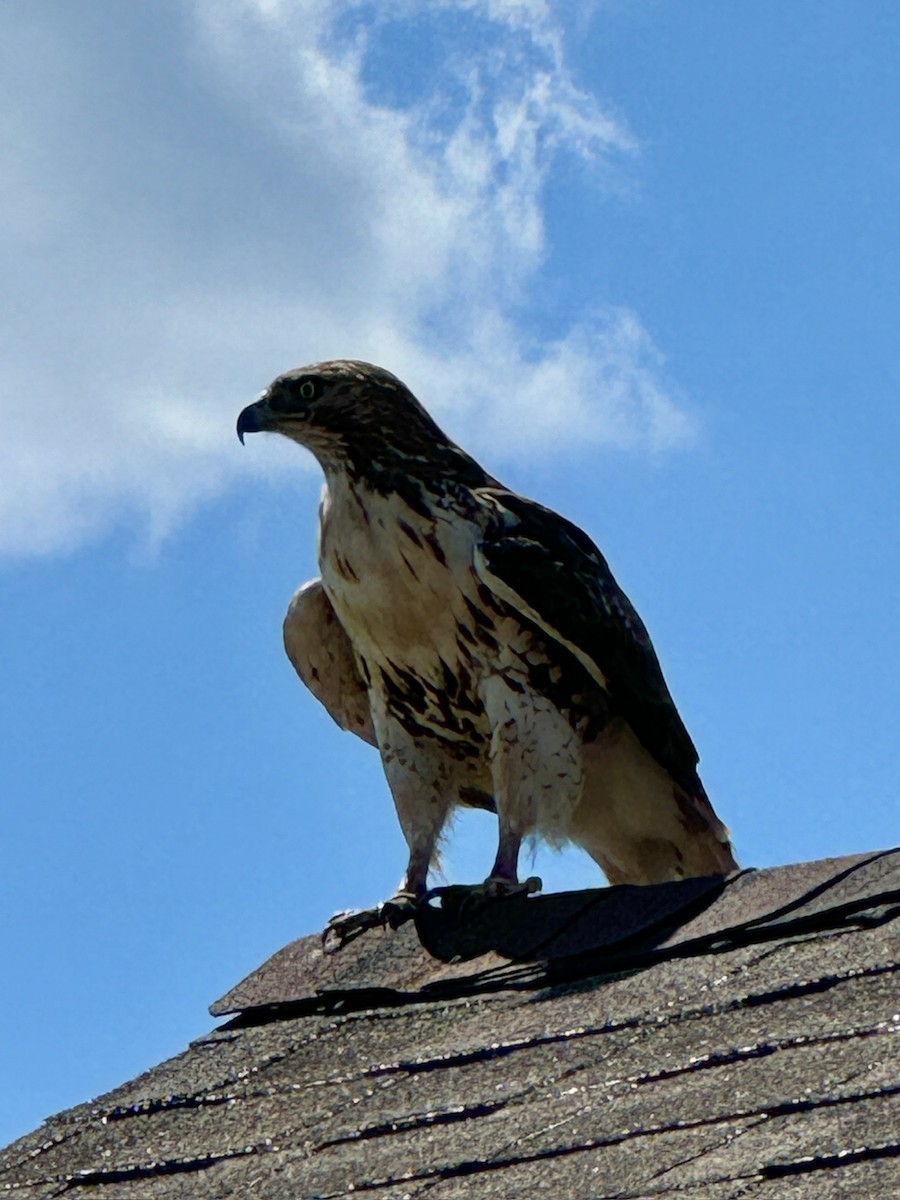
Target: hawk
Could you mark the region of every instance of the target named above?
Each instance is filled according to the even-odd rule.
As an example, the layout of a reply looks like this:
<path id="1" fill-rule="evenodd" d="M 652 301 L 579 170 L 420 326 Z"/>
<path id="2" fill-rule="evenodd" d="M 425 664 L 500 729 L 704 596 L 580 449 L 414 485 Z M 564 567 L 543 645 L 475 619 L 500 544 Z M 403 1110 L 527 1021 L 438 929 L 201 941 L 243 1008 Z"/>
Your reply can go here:
<path id="1" fill-rule="evenodd" d="M 518 862 L 522 840 L 536 834 L 556 847 L 572 841 L 587 850 L 611 882 L 644 884 L 736 870 L 727 832 L 713 810 L 698 776 L 696 750 L 673 702 L 647 631 L 592 539 L 560 515 L 506 488 L 447 437 L 403 383 L 388 371 L 358 360 L 314 363 L 282 374 L 237 419 L 237 434 L 275 430 L 312 451 L 326 475 L 319 515 L 319 577 L 303 585 L 291 600 L 283 629 L 286 651 L 299 676 L 337 723 L 378 748 L 410 855 L 395 906 L 422 900 L 442 832 L 455 806 L 472 805 L 496 811 L 499 827 L 498 851 L 483 889 L 493 895 L 539 886 L 539 880 L 518 884 Z"/>

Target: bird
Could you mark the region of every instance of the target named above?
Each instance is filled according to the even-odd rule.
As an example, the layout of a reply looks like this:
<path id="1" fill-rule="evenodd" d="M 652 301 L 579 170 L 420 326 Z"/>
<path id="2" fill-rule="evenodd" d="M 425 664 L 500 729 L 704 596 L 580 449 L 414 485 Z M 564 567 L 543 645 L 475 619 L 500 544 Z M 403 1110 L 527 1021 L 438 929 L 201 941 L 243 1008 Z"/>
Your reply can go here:
<path id="1" fill-rule="evenodd" d="M 399 923 L 427 898 L 429 873 L 438 863 L 441 837 L 455 808 L 465 805 L 497 813 L 497 851 L 486 879 L 471 889 L 492 898 L 540 889 L 540 879 L 519 880 L 519 856 L 524 841 L 539 838 L 558 848 L 572 842 L 588 852 L 612 884 L 649 884 L 707 875 L 727 875 L 737 869 L 728 831 L 716 815 L 698 775 L 698 753 L 672 699 L 647 630 L 592 539 L 567 518 L 504 486 L 447 436 L 402 381 L 386 369 L 357 359 L 316 362 L 281 374 L 237 417 L 237 435 L 275 431 L 312 452 L 324 472 L 318 539 L 319 576 L 298 588 L 284 620 L 285 650 L 299 677 L 339 726 L 377 748 L 409 852 L 396 896 L 338 930 L 346 936 L 379 920 Z"/>

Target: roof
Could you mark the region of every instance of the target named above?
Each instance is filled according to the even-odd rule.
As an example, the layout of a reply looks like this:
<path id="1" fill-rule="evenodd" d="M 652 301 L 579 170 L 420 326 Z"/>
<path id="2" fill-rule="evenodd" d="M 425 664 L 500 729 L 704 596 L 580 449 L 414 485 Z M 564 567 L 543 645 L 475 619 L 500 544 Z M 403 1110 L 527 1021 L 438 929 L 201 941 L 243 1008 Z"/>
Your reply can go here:
<path id="1" fill-rule="evenodd" d="M 244 1196 L 297 1199 L 362 1193 L 385 1199 L 524 1196 L 772 1200 L 864 1196 L 869 1200 L 900 1196 L 900 967 L 900 850 L 648 887 L 619 887 L 487 902 L 479 908 L 460 906 L 458 889 L 400 931 L 370 931 L 335 954 L 324 955 L 318 935 L 287 946 L 211 1008 L 224 1022 L 184 1052 L 99 1099 L 57 1115 L 0 1155 L 0 1189 L 15 1200 L 67 1195 L 116 1200 Z"/>

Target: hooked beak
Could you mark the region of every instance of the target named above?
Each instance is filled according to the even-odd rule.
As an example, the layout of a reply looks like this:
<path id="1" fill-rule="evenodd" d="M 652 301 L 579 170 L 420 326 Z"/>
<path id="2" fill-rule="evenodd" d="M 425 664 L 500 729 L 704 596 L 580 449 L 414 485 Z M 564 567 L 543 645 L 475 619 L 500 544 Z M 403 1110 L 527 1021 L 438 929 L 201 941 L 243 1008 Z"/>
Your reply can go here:
<path id="1" fill-rule="evenodd" d="M 236 427 L 237 435 L 242 445 L 244 444 L 244 434 L 257 432 L 272 428 L 272 415 L 267 402 L 263 397 L 242 410 L 238 417 Z"/>

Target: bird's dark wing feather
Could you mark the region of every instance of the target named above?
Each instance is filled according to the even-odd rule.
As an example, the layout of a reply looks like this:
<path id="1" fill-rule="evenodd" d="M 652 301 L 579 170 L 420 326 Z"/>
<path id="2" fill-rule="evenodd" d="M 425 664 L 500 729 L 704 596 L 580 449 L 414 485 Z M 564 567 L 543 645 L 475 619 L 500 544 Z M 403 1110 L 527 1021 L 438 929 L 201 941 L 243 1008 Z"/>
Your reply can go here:
<path id="1" fill-rule="evenodd" d="M 570 651 L 608 693 L 615 709 L 627 720 L 643 745 L 677 782 L 692 792 L 698 787 L 696 749 L 674 705 L 647 630 L 627 596 L 617 584 L 601 552 L 583 531 L 556 513 L 528 499 L 501 489 L 483 488 L 477 494 L 492 512 L 476 557 L 476 572 L 493 592 Z"/>

